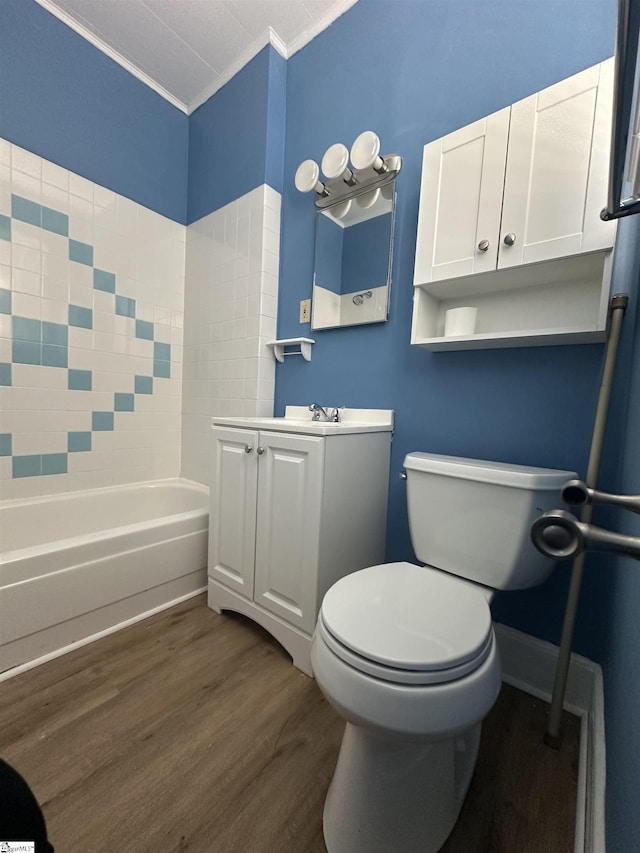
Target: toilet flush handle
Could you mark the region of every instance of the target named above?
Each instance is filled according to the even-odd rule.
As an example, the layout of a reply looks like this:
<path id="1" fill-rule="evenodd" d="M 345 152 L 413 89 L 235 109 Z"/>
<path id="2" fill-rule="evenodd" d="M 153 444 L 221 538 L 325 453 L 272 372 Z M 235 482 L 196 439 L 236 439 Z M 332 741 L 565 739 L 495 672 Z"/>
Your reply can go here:
<path id="1" fill-rule="evenodd" d="M 399 475 L 399 478 L 402 480 L 407 480 L 407 476 L 406 471 L 401 471 Z"/>

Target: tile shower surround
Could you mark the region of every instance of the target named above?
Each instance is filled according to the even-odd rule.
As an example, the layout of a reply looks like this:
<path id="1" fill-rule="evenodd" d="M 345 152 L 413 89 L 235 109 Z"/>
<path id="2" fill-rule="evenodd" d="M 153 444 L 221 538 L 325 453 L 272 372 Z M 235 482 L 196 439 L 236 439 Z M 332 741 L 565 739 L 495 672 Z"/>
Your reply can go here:
<path id="1" fill-rule="evenodd" d="M 209 418 L 214 415 L 270 416 L 273 412 L 275 361 L 271 350 L 265 344 L 276 336 L 281 196 L 268 185 L 263 185 L 187 227 L 185 312 L 182 423 L 182 475 L 207 484 L 209 465 Z"/>
<path id="2" fill-rule="evenodd" d="M 185 476 L 206 482 L 209 414 L 273 412 L 274 362 L 264 343 L 276 333 L 280 195 L 264 185 L 187 228 L 0 139 L 0 499 L 17 498 L 179 475 Z M 183 310 L 187 347 L 182 381 Z M 185 240 L 187 274 L 192 276 L 185 300 Z"/>
<path id="3" fill-rule="evenodd" d="M 0 144 L 0 409 L 0 497 L 15 498 L 178 475 L 180 460 L 180 414 L 185 228 L 3 140 Z"/>

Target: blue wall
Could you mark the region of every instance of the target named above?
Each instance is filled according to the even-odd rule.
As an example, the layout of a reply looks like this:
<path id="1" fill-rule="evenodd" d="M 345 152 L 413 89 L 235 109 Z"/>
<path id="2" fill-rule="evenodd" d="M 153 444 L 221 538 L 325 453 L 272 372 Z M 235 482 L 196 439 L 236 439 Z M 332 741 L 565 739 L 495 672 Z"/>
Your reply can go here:
<path id="1" fill-rule="evenodd" d="M 313 332 L 315 343 L 311 364 L 292 358 L 277 369 L 276 414 L 287 404 L 307 404 L 311 399 L 357 407 L 390 407 L 396 411 L 396 428 L 393 444 L 387 558 L 414 559 L 408 533 L 404 487 L 397 477 L 407 451 L 421 450 L 585 471 L 603 351 L 600 345 L 443 353 L 432 353 L 410 346 L 413 272 L 422 150 L 424 144 L 597 62 L 614 53 L 615 0 L 508 3 L 470 0 L 390 3 L 379 0 L 361 0 L 337 22 L 289 60 L 278 335 L 285 338 L 310 332 L 298 323 L 298 300 L 310 297 L 313 268 L 314 207 L 309 197 L 294 191 L 293 176 L 298 163 L 310 157 L 319 161 L 329 144 L 339 141 L 349 145 L 362 130 L 372 128 L 381 136 L 383 150 L 403 155 L 403 167 L 397 183 L 397 211 L 390 318 L 387 324 Z M 497 597 L 493 610 L 498 620 L 558 643 L 566 594 L 568 567 L 560 567 L 542 588 Z M 578 639 L 582 651 L 598 658 L 585 631 Z M 619 279 L 615 289 L 627 289 Z"/>
<path id="2" fill-rule="evenodd" d="M 188 223 L 193 222 L 236 199 L 265 182 L 280 192 L 282 188 L 285 106 L 286 61 L 268 45 L 220 90 L 189 117 L 189 164 Z"/>
<path id="3" fill-rule="evenodd" d="M 32 0 L 3 0 L 0 4 L 0 136 L 18 145 L 179 222 L 185 223 L 187 204 L 188 117 L 147 87 Z"/>

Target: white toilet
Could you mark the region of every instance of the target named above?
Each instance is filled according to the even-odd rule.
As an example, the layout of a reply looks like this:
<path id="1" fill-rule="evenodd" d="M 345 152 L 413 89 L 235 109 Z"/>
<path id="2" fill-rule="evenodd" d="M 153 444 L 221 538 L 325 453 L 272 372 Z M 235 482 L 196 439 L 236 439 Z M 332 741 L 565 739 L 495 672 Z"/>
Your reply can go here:
<path id="1" fill-rule="evenodd" d="M 528 533 L 535 518 L 558 504 L 561 486 L 575 473 L 413 452 L 405 460 L 410 531 L 415 553 L 429 565 L 394 563 L 369 567 L 342 578 L 328 590 L 321 606 L 311 651 L 313 673 L 328 702 L 346 719 L 345 734 L 324 809 L 324 835 L 328 853 L 436 853 L 455 825 L 473 773 L 479 743 L 481 722 L 497 698 L 502 680 L 489 605 L 495 589 L 523 589 L 545 581 L 555 564 L 535 550 Z"/>

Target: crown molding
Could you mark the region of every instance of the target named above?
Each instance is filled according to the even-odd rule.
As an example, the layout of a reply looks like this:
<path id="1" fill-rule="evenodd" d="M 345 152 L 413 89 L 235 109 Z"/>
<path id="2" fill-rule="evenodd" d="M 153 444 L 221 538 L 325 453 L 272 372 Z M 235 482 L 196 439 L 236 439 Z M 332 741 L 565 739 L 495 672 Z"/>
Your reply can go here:
<path id="1" fill-rule="evenodd" d="M 173 95 L 156 81 L 104 41 L 95 33 L 80 23 L 50 0 L 35 0 L 39 5 L 49 12 L 115 62 L 174 106 L 183 112 L 188 114 L 189 110 L 186 104 Z"/>
<path id="2" fill-rule="evenodd" d="M 179 99 L 102 39 L 94 32 L 57 6 L 53 0 L 35 0 L 38 4 L 127 71 L 178 109 L 188 115 L 203 104 L 227 83 L 269 43 L 286 60 L 301 49 L 355 4 L 358 0 L 343 0 L 332 6 L 331 10 L 289 43 L 285 43 L 273 28 L 269 27 L 230 65 L 215 80 L 188 103 Z"/>

